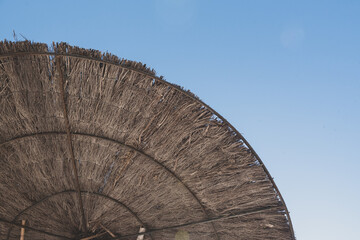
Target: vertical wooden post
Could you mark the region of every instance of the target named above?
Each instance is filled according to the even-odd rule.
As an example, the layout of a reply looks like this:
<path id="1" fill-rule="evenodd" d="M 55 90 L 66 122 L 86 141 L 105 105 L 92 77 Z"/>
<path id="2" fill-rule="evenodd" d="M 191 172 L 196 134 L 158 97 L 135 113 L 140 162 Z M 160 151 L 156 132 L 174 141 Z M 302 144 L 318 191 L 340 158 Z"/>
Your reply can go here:
<path id="1" fill-rule="evenodd" d="M 21 231 L 20 240 L 24 240 L 25 228 L 21 228 Z M 22 220 L 22 225 L 24 226 L 26 222 L 26 220 Z"/>
<path id="2" fill-rule="evenodd" d="M 147 230 L 143 227 L 140 227 L 139 233 L 145 232 Z M 137 240 L 143 240 L 144 239 L 144 235 L 138 235 Z"/>

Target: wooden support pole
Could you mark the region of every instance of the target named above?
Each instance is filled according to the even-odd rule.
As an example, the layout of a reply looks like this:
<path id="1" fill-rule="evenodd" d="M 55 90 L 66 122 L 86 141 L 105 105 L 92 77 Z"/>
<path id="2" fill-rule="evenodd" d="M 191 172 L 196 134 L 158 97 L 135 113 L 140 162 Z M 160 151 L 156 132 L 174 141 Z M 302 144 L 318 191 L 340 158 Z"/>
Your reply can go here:
<path id="1" fill-rule="evenodd" d="M 21 228 L 21 231 L 20 240 L 24 240 L 25 228 Z M 26 220 L 22 220 L 22 225 L 24 226 L 26 222 Z"/>
<path id="2" fill-rule="evenodd" d="M 144 239 L 144 235 L 138 235 L 137 238 L 137 240 L 143 240 Z M 143 227 L 140 227 L 139 233 L 142 233 L 146 231 L 147 230 Z"/>

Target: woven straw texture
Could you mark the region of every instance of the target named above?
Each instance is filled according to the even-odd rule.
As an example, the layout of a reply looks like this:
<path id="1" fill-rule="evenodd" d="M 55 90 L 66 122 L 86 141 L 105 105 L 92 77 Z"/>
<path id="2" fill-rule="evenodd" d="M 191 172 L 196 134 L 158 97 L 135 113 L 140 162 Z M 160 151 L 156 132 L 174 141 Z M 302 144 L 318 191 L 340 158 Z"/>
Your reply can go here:
<path id="1" fill-rule="evenodd" d="M 0 43 L 0 240 L 13 240 L 21 238 L 21 224 L 24 219 L 25 239 L 142 239 L 210 240 L 245 239 L 294 239 L 291 223 L 285 204 L 271 177 L 252 149 L 237 131 L 215 112 L 191 93 L 156 76 L 154 71 L 139 63 L 122 59 L 93 50 L 87 50 L 61 43 L 50 46 L 28 42 L 4 42 Z M 145 235 L 138 235 L 141 226 L 146 229 Z"/>

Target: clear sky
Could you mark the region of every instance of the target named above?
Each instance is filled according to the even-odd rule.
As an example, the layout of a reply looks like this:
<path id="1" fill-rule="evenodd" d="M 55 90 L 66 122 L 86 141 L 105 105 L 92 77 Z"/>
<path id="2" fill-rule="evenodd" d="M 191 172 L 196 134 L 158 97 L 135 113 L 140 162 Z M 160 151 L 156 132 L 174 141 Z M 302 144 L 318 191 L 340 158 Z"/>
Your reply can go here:
<path id="1" fill-rule="evenodd" d="M 29 40 L 40 42 L 65 41 L 73 45 L 107 51 L 128 59 L 142 62 L 156 69 L 158 75 L 164 75 L 167 80 L 189 89 L 220 113 L 244 135 L 260 156 L 274 178 L 289 208 L 296 235 L 299 240 L 335 240 L 360 239 L 360 154 L 360 1 L 354 0 L 268 1 L 170 0 L 152 1 L 148 0 L 138 1 L 33 1 L 0 0 L 0 39 L 14 40 L 13 29 L 21 41 L 23 36 Z"/>

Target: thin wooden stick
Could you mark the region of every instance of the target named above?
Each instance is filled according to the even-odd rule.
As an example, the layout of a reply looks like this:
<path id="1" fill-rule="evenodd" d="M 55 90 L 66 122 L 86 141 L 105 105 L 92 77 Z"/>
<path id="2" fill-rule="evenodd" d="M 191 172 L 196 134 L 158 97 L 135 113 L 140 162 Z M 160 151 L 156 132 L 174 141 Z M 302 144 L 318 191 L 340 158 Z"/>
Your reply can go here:
<path id="1" fill-rule="evenodd" d="M 100 223 L 100 226 L 110 235 L 114 238 L 117 236 L 114 234 L 108 229 Z"/>
<path id="2" fill-rule="evenodd" d="M 21 233 L 20 240 L 24 240 L 25 228 L 21 228 Z M 24 226 L 26 222 L 26 220 L 22 220 L 22 225 Z"/>
<path id="3" fill-rule="evenodd" d="M 105 232 L 103 232 L 89 237 L 79 239 L 82 240 L 88 240 L 96 238 L 105 234 L 107 233 Z"/>

